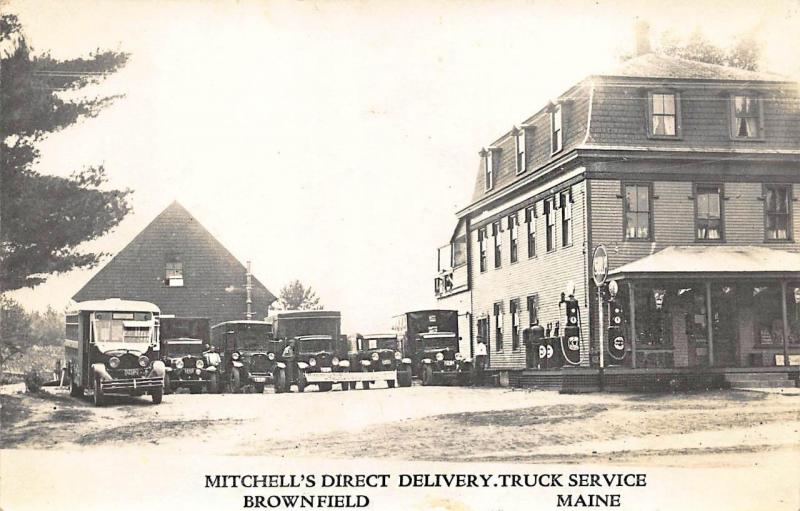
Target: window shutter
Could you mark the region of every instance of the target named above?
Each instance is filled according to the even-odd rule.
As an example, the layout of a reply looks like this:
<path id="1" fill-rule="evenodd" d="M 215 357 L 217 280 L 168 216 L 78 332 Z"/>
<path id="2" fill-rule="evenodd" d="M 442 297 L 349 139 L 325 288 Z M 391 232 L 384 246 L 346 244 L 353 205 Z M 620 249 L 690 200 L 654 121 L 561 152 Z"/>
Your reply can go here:
<path id="1" fill-rule="evenodd" d="M 483 241 L 484 237 L 484 233 L 482 228 L 480 229 L 478 229 L 478 240 L 479 242 Z"/>
<path id="2" fill-rule="evenodd" d="M 544 201 L 544 214 L 547 215 L 550 213 L 551 207 L 551 201 L 552 200 L 548 199 Z"/>
<path id="3" fill-rule="evenodd" d="M 553 199 L 554 203 L 553 202 L 555 211 L 556 210 L 560 209 L 561 205 L 561 193 L 556 193 L 558 194 L 555 194 Z"/>
<path id="4" fill-rule="evenodd" d="M 529 207 L 525 209 L 525 223 L 529 223 L 531 220 L 532 212 L 530 207 Z"/>

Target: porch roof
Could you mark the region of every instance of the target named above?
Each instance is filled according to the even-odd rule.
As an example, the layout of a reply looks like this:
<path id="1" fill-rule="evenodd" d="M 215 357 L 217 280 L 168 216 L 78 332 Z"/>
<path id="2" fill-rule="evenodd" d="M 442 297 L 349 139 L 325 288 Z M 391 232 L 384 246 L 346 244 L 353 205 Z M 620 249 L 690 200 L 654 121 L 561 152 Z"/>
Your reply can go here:
<path id="1" fill-rule="evenodd" d="M 800 253 L 774 249 L 762 246 L 670 246 L 658 252 L 609 271 L 609 280 L 663 278 L 756 278 L 760 277 L 783 278 L 800 278 Z"/>

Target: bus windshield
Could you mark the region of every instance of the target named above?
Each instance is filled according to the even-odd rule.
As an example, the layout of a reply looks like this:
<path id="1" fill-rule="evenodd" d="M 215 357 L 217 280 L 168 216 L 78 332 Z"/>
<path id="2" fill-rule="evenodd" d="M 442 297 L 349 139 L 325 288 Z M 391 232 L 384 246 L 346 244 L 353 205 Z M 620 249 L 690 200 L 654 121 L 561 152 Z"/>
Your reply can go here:
<path id="1" fill-rule="evenodd" d="M 94 342 L 117 342 L 141 344 L 151 342 L 154 326 L 151 313 L 127 312 L 99 312 L 94 314 Z"/>

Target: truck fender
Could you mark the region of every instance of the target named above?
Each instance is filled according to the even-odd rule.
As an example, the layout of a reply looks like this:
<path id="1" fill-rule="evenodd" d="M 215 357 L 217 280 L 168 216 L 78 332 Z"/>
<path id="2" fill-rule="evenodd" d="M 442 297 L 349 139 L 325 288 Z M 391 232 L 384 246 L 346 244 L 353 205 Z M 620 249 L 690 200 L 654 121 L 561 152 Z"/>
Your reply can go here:
<path id="1" fill-rule="evenodd" d="M 284 369 L 286 368 L 286 364 L 283 362 L 277 362 L 276 365 L 277 368 Z"/>
<path id="2" fill-rule="evenodd" d="M 92 374 L 99 376 L 102 381 L 112 380 L 112 378 L 106 369 L 105 364 L 101 363 L 92 364 Z"/>
<path id="3" fill-rule="evenodd" d="M 422 359 L 421 362 L 423 364 L 431 364 L 432 362 L 433 361 L 429 358 L 424 358 L 426 359 Z"/>
<path id="4" fill-rule="evenodd" d="M 410 365 L 412 362 L 413 361 L 409 358 L 402 358 L 401 363 L 404 364 Z"/>
<path id="5" fill-rule="evenodd" d="M 152 367 L 148 377 L 163 377 L 165 373 L 165 365 L 162 361 L 158 360 L 153 362 Z"/>

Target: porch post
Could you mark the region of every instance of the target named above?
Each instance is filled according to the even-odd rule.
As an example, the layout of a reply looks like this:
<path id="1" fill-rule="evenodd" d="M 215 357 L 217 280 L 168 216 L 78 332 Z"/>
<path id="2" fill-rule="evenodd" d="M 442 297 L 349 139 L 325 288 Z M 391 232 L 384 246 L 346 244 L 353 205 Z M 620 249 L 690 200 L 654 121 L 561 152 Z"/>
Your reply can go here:
<path id="1" fill-rule="evenodd" d="M 709 367 L 714 366 L 713 334 L 713 320 L 712 315 L 711 292 L 711 281 L 706 281 L 706 300 L 707 326 Z"/>
<path id="2" fill-rule="evenodd" d="M 783 331 L 783 345 L 784 367 L 788 367 L 789 363 L 788 352 L 788 345 L 787 345 L 789 333 L 788 317 L 786 301 L 787 286 L 785 280 L 781 280 L 781 299 L 782 309 Z"/>
<path id="3" fill-rule="evenodd" d="M 632 368 L 637 368 L 636 347 L 637 338 L 636 329 L 635 302 L 635 291 L 633 282 L 629 280 L 628 282 L 629 296 L 629 304 L 630 324 L 631 336 L 632 358 Z"/>

